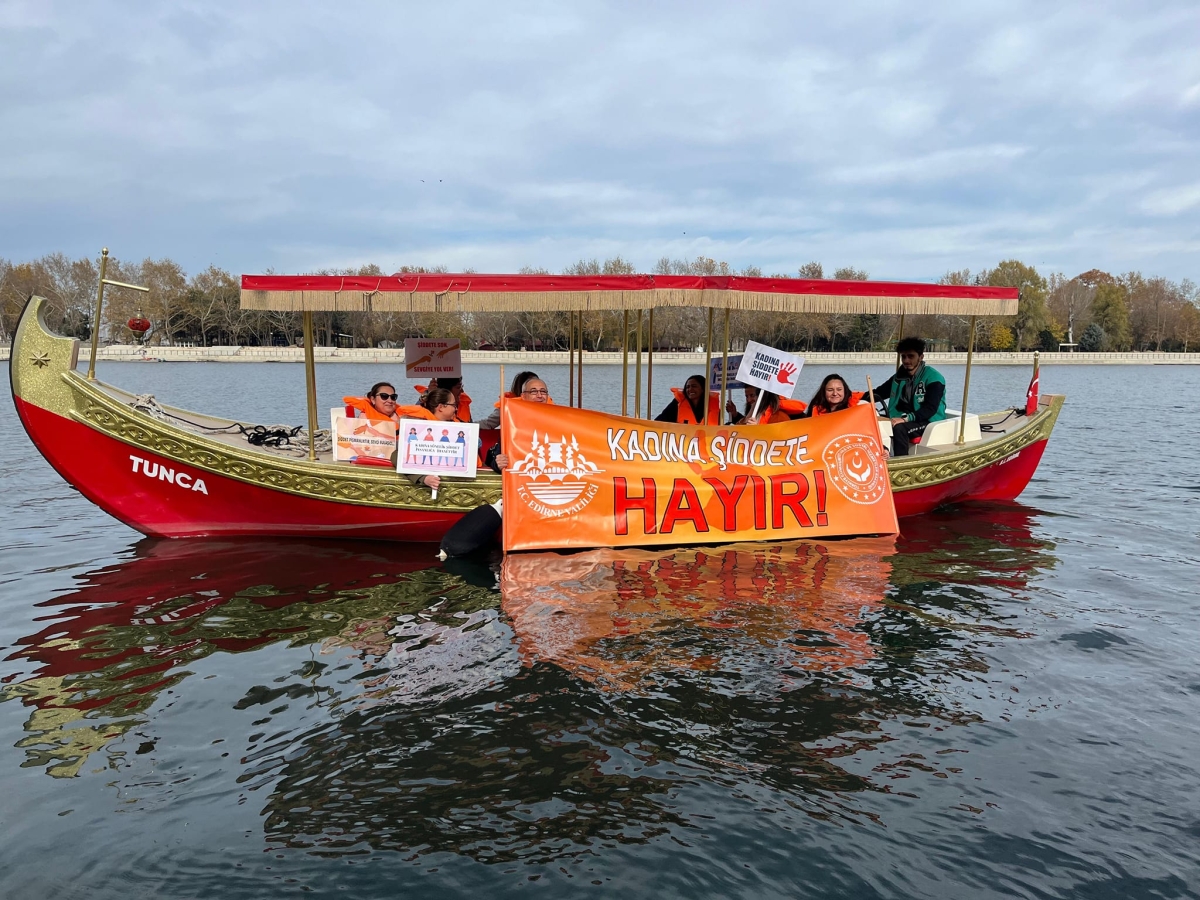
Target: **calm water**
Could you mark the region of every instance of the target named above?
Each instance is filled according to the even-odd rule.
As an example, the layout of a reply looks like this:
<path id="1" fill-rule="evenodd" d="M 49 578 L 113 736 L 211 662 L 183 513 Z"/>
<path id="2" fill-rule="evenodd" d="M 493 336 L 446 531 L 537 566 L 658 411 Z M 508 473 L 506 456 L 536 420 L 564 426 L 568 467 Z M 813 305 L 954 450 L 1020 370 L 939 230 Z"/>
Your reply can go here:
<path id="1" fill-rule="evenodd" d="M 153 542 L 108 519 L 63 483 L 34 452 L 8 404 L 1 404 L 0 693 L 0 897 L 404 896 L 925 897 L 1200 897 L 1200 431 L 1200 368 L 1044 368 L 1042 389 L 1070 395 L 1038 476 L 1018 505 L 940 513 L 906 522 L 900 539 L 639 552 L 512 556 L 503 567 L 437 565 L 429 547 L 271 542 Z M 179 405 L 274 422 L 302 421 L 302 369 L 289 365 L 104 364 L 100 377 Z M 1028 370 L 988 367 L 976 371 L 971 408 L 998 409 L 1022 399 Z M 326 366 L 319 371 L 323 407 L 393 372 L 375 366 Z M 590 405 L 615 408 L 619 369 L 594 370 L 584 391 Z M 499 373 L 479 366 L 467 381 L 483 413 Z M 685 373 L 658 370 L 656 408 Z M 565 371 L 545 371 L 555 396 L 565 395 Z M 952 397 L 961 392 L 961 370 L 948 370 Z"/>

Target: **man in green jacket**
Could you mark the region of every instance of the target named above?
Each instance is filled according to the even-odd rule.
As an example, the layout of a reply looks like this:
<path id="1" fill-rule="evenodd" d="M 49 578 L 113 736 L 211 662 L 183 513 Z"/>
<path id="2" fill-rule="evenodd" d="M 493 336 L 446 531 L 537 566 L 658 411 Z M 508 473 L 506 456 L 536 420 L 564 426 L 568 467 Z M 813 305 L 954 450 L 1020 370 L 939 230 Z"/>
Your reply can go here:
<path id="1" fill-rule="evenodd" d="M 893 426 L 892 456 L 907 456 L 914 439 L 918 441 L 930 422 L 945 419 L 945 379 L 939 372 L 924 363 L 925 341 L 916 337 L 905 337 L 898 343 L 897 348 L 900 358 L 900 365 L 895 374 L 874 391 L 875 401 L 887 401 L 887 415 Z"/>

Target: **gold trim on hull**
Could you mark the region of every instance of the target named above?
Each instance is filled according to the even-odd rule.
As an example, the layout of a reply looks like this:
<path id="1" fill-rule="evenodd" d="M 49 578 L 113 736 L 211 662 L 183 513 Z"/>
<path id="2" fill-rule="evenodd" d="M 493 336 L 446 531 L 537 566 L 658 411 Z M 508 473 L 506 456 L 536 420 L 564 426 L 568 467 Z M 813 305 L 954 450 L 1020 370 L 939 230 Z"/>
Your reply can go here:
<path id="1" fill-rule="evenodd" d="M 889 460 L 889 475 L 894 492 L 926 487 L 954 480 L 974 471 L 980 470 L 1050 436 L 1065 399 L 1065 395 L 1045 395 L 1048 402 L 1031 419 L 1003 438 L 943 454 L 917 455 Z"/>

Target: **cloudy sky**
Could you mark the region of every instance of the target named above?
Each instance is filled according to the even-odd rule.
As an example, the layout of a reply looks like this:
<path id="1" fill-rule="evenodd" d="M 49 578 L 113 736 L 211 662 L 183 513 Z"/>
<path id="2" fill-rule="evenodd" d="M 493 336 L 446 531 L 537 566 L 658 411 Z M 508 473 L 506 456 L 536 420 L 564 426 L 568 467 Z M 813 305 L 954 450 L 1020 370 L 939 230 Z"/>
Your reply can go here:
<path id="1" fill-rule="evenodd" d="M 1094 266 L 1200 279 L 1200 3 L 890 2 L 855 3 L 557 2 L 223 2 L 0 0 L 0 256 L 19 261 L 54 251 L 90 256 L 106 243 L 119 258 L 173 257 L 192 272 L 214 263 L 238 273 L 307 271 L 376 262 L 389 270 L 406 263 L 510 272 L 525 264 L 558 270 L 579 259 L 620 254 L 648 271 L 658 258 L 707 256 L 788 274 L 808 260 L 864 268 L 878 278 L 932 279 L 950 269 L 986 267 L 1011 256 L 1069 276 Z"/>

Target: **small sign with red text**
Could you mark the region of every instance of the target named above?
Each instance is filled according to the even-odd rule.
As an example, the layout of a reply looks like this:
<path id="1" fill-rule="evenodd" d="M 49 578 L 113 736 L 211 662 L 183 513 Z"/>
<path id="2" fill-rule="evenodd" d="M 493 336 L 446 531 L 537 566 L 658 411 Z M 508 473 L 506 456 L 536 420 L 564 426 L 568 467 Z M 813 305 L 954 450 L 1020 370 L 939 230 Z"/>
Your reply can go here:
<path id="1" fill-rule="evenodd" d="M 784 398 L 792 398 L 804 360 L 802 356 L 777 350 L 750 340 L 746 347 L 737 374 L 737 380 L 744 384 L 751 385 Z"/>
<path id="2" fill-rule="evenodd" d="M 405 363 L 407 378 L 461 378 L 461 342 L 457 339 L 405 338 Z"/>

